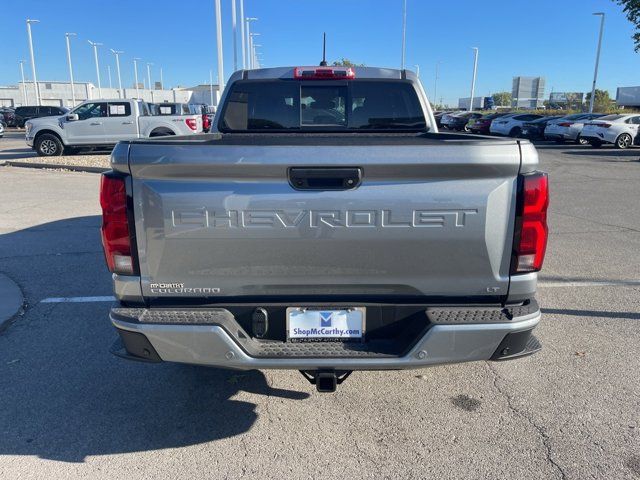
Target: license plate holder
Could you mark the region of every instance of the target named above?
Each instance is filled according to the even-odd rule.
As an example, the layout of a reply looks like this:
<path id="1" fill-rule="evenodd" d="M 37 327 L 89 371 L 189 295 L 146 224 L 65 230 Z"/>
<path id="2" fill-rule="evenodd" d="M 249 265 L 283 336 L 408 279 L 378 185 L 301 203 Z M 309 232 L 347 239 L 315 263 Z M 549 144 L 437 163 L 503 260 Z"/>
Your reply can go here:
<path id="1" fill-rule="evenodd" d="M 362 307 L 343 307 L 339 308 L 333 307 L 289 307 L 286 311 L 286 327 L 287 341 L 292 342 L 363 342 L 365 338 L 366 316 L 366 309 Z"/>

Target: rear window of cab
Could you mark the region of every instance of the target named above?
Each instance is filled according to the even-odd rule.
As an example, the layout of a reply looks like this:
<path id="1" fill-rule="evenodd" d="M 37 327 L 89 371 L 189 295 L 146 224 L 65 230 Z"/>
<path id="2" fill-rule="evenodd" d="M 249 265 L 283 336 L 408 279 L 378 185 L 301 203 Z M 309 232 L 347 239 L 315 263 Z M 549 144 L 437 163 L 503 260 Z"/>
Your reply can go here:
<path id="1" fill-rule="evenodd" d="M 219 130 L 226 132 L 246 132 L 308 130 L 338 131 L 343 130 L 367 130 L 420 131 L 426 128 L 425 117 L 415 89 L 409 81 L 379 81 L 355 80 L 338 82 L 283 80 L 242 80 L 234 83 L 228 94 Z"/>

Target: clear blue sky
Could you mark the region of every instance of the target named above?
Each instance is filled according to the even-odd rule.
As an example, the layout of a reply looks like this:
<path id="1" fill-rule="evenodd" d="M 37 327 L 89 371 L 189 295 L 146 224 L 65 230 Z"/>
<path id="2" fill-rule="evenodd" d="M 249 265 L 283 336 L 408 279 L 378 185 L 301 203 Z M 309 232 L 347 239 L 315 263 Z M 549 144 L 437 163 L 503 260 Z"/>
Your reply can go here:
<path id="1" fill-rule="evenodd" d="M 547 78 L 547 95 L 551 91 L 589 91 L 592 79 L 599 21 L 591 12 L 602 11 L 607 14 L 599 80 L 599 87 L 609 90 L 614 97 L 617 86 L 640 85 L 640 54 L 634 53 L 631 38 L 633 28 L 616 4 L 609 0 L 460 0 L 456 1 L 408 0 L 407 43 L 407 66 L 418 64 L 427 93 L 432 93 L 435 63 L 442 60 L 437 95 L 449 103 L 456 103 L 459 96 L 468 96 L 473 59 L 471 46 L 480 48 L 477 95 L 510 89 L 514 75 L 541 75 Z M 75 76 L 78 81 L 96 82 L 92 51 L 86 40 L 104 42 L 100 55 L 103 86 L 107 84 L 107 64 L 111 64 L 115 84 L 115 62 L 108 48 L 126 51 L 121 58 L 123 81 L 129 87 L 133 81 L 132 57 L 156 64 L 151 75 L 158 81 L 158 67 L 163 66 L 165 84 L 171 86 L 207 83 L 210 69 L 216 74 L 215 26 L 213 0 L 19 0 L 0 0 L 3 40 L 0 52 L 0 85 L 15 84 L 19 79 L 18 59 L 29 60 L 25 20 L 28 16 L 42 21 L 33 27 L 38 77 L 42 80 L 68 80 L 64 32 L 77 32 L 72 44 Z M 245 0 L 245 15 L 259 18 L 254 28 L 259 33 L 266 66 L 315 64 L 320 60 L 322 31 L 328 32 L 328 60 L 344 57 L 365 65 L 399 67 L 401 51 L 401 0 Z M 231 0 L 222 0 L 225 70 L 227 78 L 233 70 Z M 26 73 L 32 77 L 28 63 Z"/>

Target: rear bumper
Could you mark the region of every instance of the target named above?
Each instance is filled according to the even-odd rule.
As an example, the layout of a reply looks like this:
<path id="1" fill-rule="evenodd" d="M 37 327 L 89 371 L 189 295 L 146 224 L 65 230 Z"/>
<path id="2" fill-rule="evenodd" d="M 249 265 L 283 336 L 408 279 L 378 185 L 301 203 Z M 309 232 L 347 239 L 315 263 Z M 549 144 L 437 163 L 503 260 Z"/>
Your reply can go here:
<path id="1" fill-rule="evenodd" d="M 532 308 L 508 310 L 504 309 L 438 309 L 436 313 L 425 312 L 425 330 L 407 350 L 398 356 L 378 351 L 368 351 L 362 348 L 352 349 L 344 344 L 311 343 L 261 342 L 251 338 L 225 309 L 171 309 L 113 308 L 110 314 L 111 321 L 118 331 L 126 348 L 117 354 L 131 359 L 153 361 L 166 361 L 235 369 L 287 369 L 310 370 L 323 369 L 368 370 L 409 369 L 435 365 L 483 360 L 497 360 L 514 358 L 537 351 L 526 346 L 531 332 L 540 321 L 540 312 L 534 301 Z"/>
<path id="2" fill-rule="evenodd" d="M 595 141 L 603 143 L 615 143 L 617 136 L 616 134 L 606 134 L 599 132 L 588 132 L 581 136 L 588 141 Z"/>

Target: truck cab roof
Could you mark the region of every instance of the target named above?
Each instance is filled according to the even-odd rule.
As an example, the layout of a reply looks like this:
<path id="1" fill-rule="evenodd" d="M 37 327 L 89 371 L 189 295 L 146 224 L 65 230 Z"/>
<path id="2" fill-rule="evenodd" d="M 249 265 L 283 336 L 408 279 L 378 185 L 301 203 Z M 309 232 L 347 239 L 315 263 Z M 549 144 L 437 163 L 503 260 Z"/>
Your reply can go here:
<path id="1" fill-rule="evenodd" d="M 376 67 L 354 67 L 328 66 L 324 67 L 316 66 L 303 66 L 276 67 L 247 70 L 239 70 L 233 73 L 229 80 L 229 83 L 242 79 L 248 80 L 259 79 L 294 79 L 295 69 L 302 67 L 306 69 L 341 69 L 350 68 L 354 71 L 356 79 L 406 79 L 416 81 L 418 79 L 415 73 L 409 70 L 405 70 Z"/>

